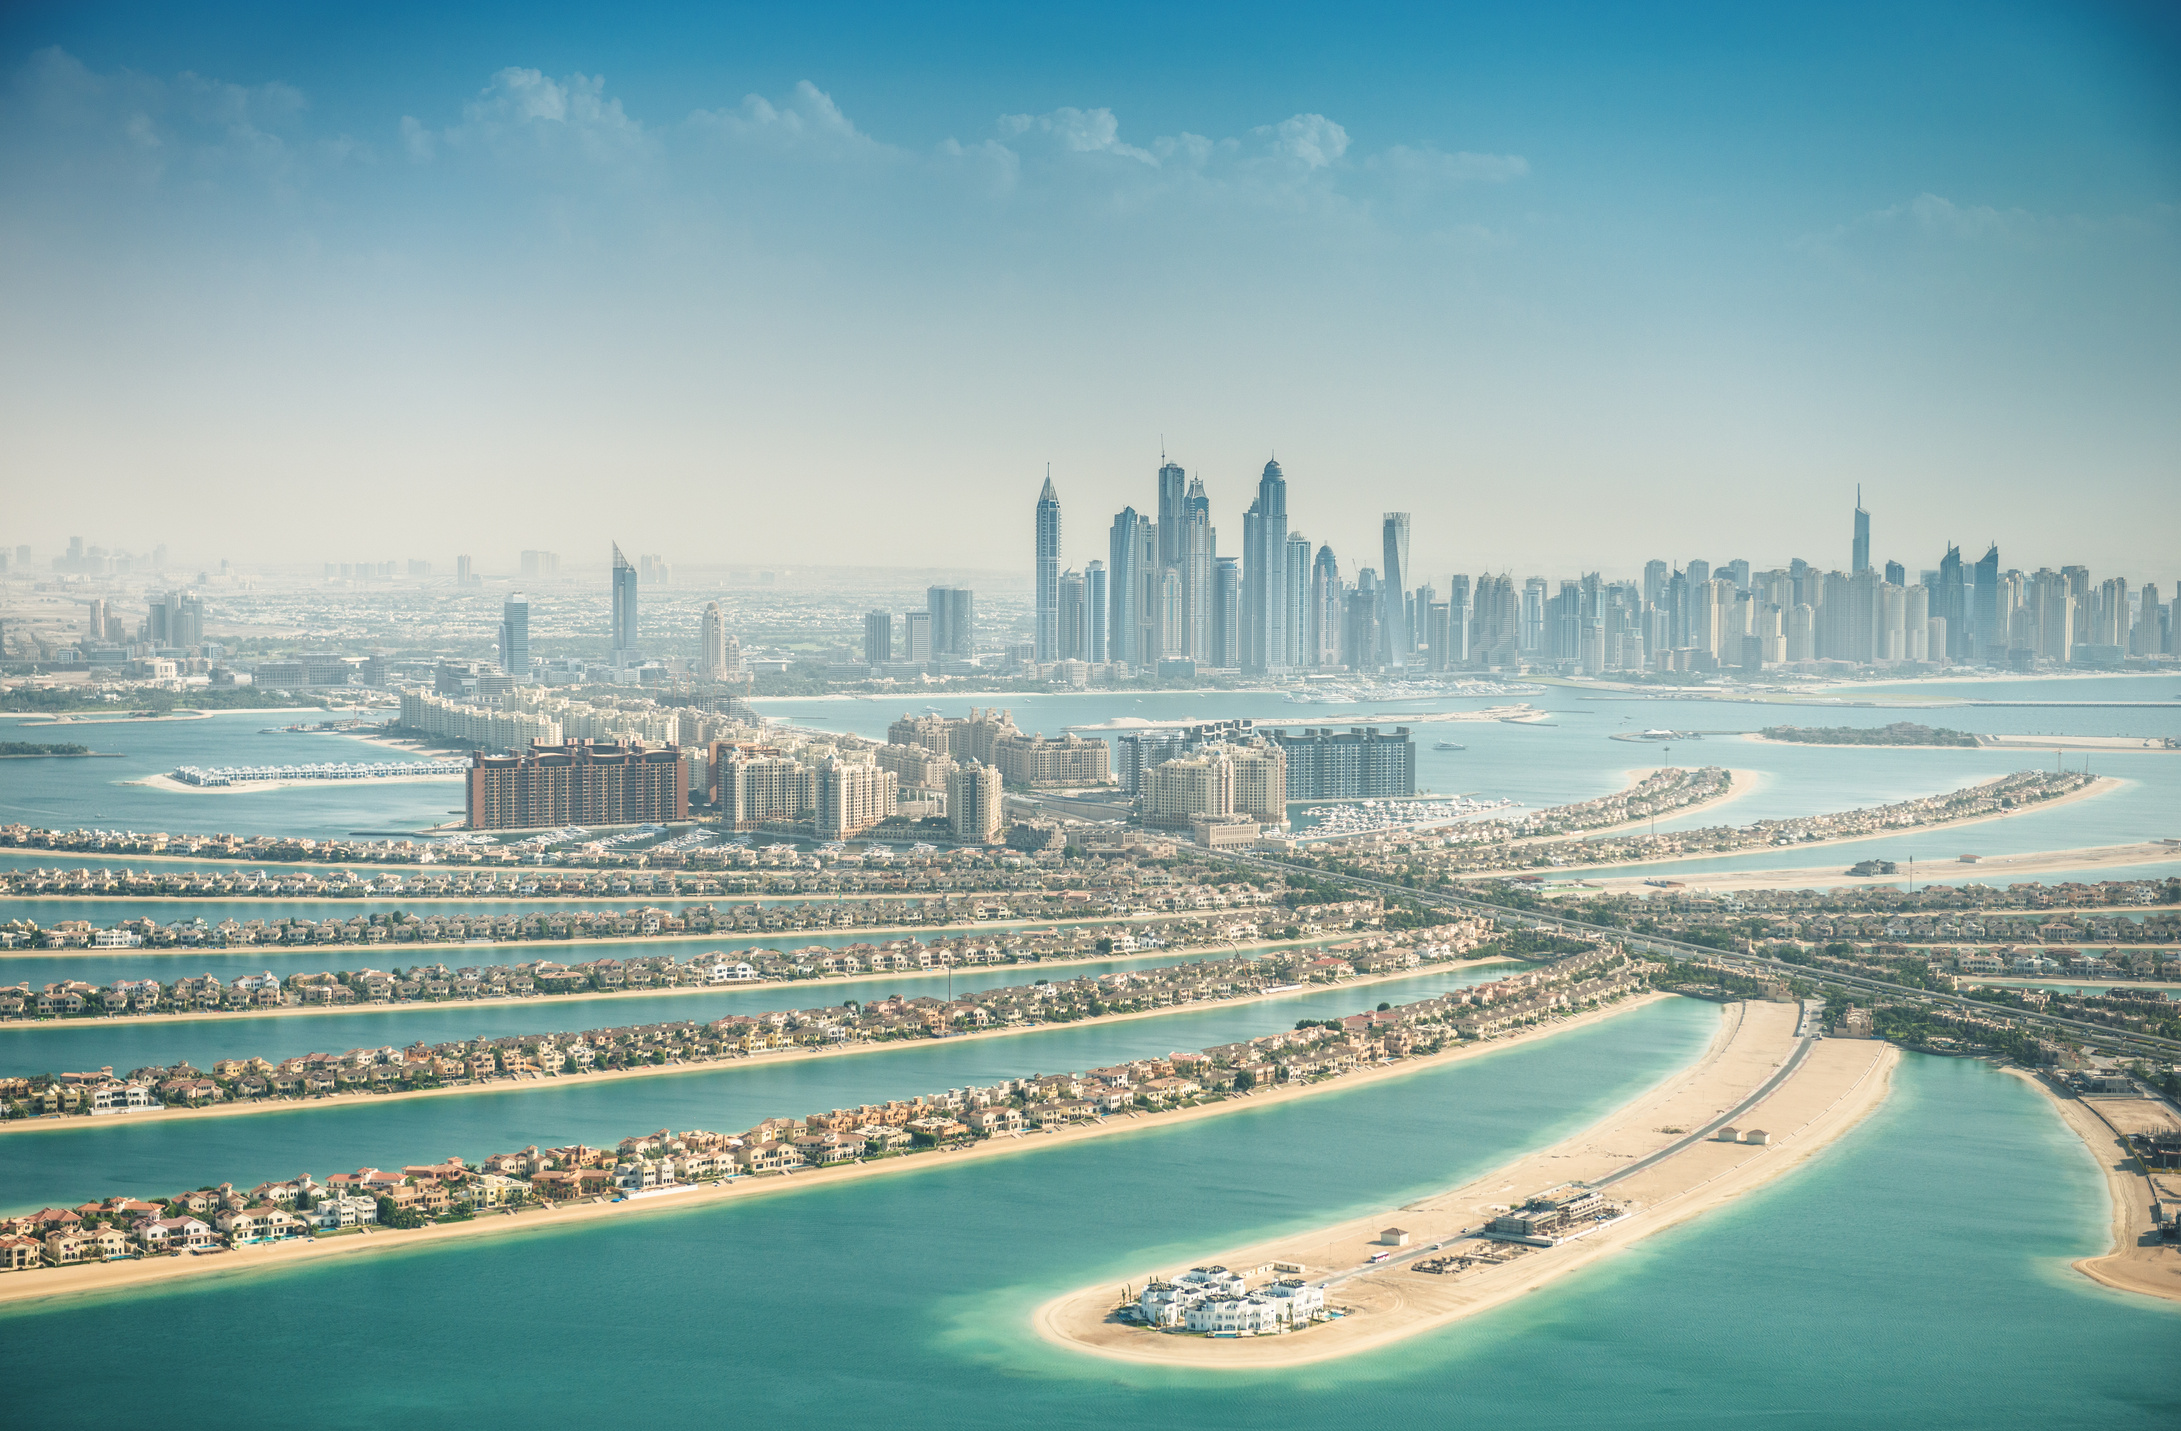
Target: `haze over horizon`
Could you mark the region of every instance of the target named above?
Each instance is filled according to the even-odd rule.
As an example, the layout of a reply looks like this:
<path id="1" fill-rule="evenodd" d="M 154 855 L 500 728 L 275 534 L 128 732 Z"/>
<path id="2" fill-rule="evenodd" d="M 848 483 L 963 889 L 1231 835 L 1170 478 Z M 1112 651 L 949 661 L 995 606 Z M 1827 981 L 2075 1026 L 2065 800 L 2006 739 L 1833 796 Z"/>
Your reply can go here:
<path id="1" fill-rule="evenodd" d="M 307 561 L 558 549 L 579 565 L 611 535 L 677 563 L 1028 569 L 1031 506 L 1049 461 L 1066 512 L 1068 560 L 1102 556 L 1112 512 L 1147 505 L 1162 450 L 1206 482 L 1226 550 L 1265 458 L 1279 454 L 1294 528 L 1370 565 L 1383 510 L 1413 512 L 1416 570 L 1634 573 L 1648 558 L 1844 563 L 1856 483 L 1874 517 L 1874 557 L 1934 567 L 1944 546 L 2169 583 L 2181 439 L 2179 31 L 2151 7 L 2021 5 L 1766 16 L 1689 6 L 1661 18 L 1573 4 L 1513 17 L 1395 11 L 1274 30 L 1240 10 L 1041 17 L 1000 10 L 669 11 L 640 37 L 571 6 L 298 15 L 263 5 L 204 15 L 149 6 L 14 7 L 0 24 L 0 311 L 6 314 L 0 448 L 14 518 L 0 539 Z"/>

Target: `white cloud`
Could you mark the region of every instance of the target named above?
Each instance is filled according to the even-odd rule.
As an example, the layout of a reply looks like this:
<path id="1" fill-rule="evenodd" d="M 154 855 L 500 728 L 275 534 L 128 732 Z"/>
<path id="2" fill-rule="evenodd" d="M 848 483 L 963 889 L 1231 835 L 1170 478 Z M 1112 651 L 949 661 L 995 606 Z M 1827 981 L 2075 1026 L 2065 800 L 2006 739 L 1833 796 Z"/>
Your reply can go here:
<path id="1" fill-rule="evenodd" d="M 1252 132 L 1257 136 L 1268 140 L 1272 152 L 1309 170 L 1329 167 L 1341 159 L 1349 145 L 1349 136 L 1341 125 L 1320 114 L 1303 112 L 1273 126 L 1261 127 Z"/>
<path id="2" fill-rule="evenodd" d="M 95 175 L 102 167 L 145 182 L 173 178 L 204 182 L 239 173 L 281 183 L 297 182 L 311 171 L 369 158 L 369 149 L 343 136 L 314 139 L 300 133 L 309 106 L 302 92 L 280 81 L 247 85 L 209 79 L 189 71 L 166 80 L 128 70 L 99 74 L 59 47 L 34 53 L 6 87 L 4 127 L 18 152 L 30 150 L 72 172 L 78 180 Z"/>
<path id="3" fill-rule="evenodd" d="M 1113 112 L 1108 108 L 1084 109 L 1063 107 L 1042 115 L 1017 114 L 1000 116 L 999 126 L 1003 134 L 1022 137 L 1049 136 L 1060 149 L 1075 154 L 1103 153 L 1115 155 L 1156 167 L 1160 160 L 1147 150 L 1122 142 L 1119 138 L 1119 123 Z"/>
<path id="4" fill-rule="evenodd" d="M 860 131 L 828 94 L 806 79 L 797 83 L 791 97 L 779 106 L 756 94 L 747 95 L 737 109 L 696 110 L 687 121 L 693 131 L 742 147 L 770 149 L 833 157 L 894 155 L 898 152 Z"/>
<path id="5" fill-rule="evenodd" d="M 558 80 L 532 68 L 510 66 L 496 73 L 478 97 L 465 106 L 461 123 L 434 134 L 405 118 L 401 127 L 405 147 L 412 158 L 429 159 L 440 144 L 456 150 L 484 150 L 509 158 L 571 154 L 593 163 L 614 164 L 649 155 L 655 146 L 642 123 L 626 114 L 619 99 L 606 97 L 604 77 L 577 73 Z"/>

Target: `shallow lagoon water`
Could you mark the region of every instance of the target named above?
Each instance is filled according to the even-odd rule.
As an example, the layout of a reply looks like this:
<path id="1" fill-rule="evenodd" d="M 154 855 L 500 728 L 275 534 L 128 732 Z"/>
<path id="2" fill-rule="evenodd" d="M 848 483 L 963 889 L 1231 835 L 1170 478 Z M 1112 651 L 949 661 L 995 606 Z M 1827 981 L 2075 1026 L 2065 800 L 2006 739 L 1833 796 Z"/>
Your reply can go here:
<path id="1" fill-rule="evenodd" d="M 2181 1417 L 2170 1369 L 2181 1309 L 2111 1294 L 2067 1271 L 2067 1260 L 2099 1251 L 2104 1216 L 2096 1167 L 2035 1092 L 1979 1063 L 1908 1057 L 1889 1103 L 1809 1168 L 1498 1312 L 1332 1365 L 1241 1375 L 1142 1368 L 1085 1358 L 1036 1341 L 1025 1318 L 1044 1299 L 1088 1282 L 1136 1280 L 1152 1265 L 1399 1203 L 1573 1131 L 1697 1054 L 1717 1023 L 1712 1008 L 1678 1000 L 1540 1045 L 1374 1086 L 1163 1130 L 865 1183 L 440 1249 L 0 1314 L 0 1325 L 51 1344 L 132 1347 L 102 1367 L 94 1395 L 72 1378 L 23 1378 L 10 1393 L 23 1425 L 447 1424 L 503 1403 L 511 1386 L 553 1425 L 644 1408 L 649 1418 L 824 1427 L 1109 1427 L 1119 1422 L 1223 1428 L 1388 1426 L 1678 1428 L 1696 1425 L 2165 1428 Z M 246 1327 L 253 1358 L 309 1374 L 216 1375 L 201 1349 Z M 330 1326 L 370 1330 L 329 1353 Z"/>

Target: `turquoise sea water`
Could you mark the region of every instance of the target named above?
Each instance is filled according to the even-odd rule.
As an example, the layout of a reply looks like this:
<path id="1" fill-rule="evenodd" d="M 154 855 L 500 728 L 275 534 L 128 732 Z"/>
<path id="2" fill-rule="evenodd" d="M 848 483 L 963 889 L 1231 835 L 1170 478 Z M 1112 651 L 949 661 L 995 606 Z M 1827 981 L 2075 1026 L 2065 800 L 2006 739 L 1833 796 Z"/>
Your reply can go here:
<path id="1" fill-rule="evenodd" d="M 456 1425 L 519 1406 L 526 1422 L 564 1426 L 631 1414 L 672 1422 L 844 1427 L 1382 1426 L 1675 1428 L 1691 1426 L 2168 1428 L 2181 1416 L 2172 1369 L 2181 1309 L 2106 1292 L 2067 1271 L 2067 1260 L 2099 1251 L 2105 1213 L 2097 1169 L 2036 1093 L 1981 1064 L 1909 1057 L 1889 1103 L 1814 1164 L 1763 1190 L 1497 1312 L 1333 1365 L 1239 1375 L 1143 1368 L 1079 1357 L 1035 1340 L 1026 1315 L 1046 1298 L 1087 1283 L 1136 1279 L 1151 1265 L 1399 1203 L 1573 1131 L 1694 1056 L 1717 1024 L 1715 1009 L 1677 1000 L 1553 1041 L 1401 1080 L 1171 1129 L 780 1197 L 33 1309 L 0 1312 L 11 1343 L 130 1349 L 100 1362 L 98 1378 L 13 1378 L 8 1419 L 23 1426 Z M 257 1370 L 247 1376 L 205 1348 L 240 1340 Z"/>
<path id="2" fill-rule="evenodd" d="M 1830 750 L 1745 742 L 1733 734 L 1775 723 L 1877 725 L 1905 717 L 1976 732 L 2181 736 L 2181 700 L 2150 708 L 1950 707 L 1920 715 L 1880 707 L 1802 707 L 1660 699 L 1602 699 L 1573 687 L 1551 687 L 1523 699 L 1553 713 L 1549 724 L 1416 724 L 1418 786 L 1439 791 L 1508 798 L 1532 809 L 1589 798 L 1621 787 L 1629 770 L 1666 760 L 1658 746 L 1611 740 L 1613 733 L 1654 728 L 1706 731 L 1706 739 L 1672 745 L 1674 763 L 1716 762 L 1761 773 L 1760 787 L 1731 807 L 1734 821 L 1786 817 L 1935 793 L 2012 770 L 2050 763 L 2050 754 L 1972 750 Z M 224 795 L 167 792 L 116 783 L 190 763 L 206 765 L 335 759 L 399 759 L 402 753 L 337 735 L 261 736 L 265 713 L 240 713 L 201 720 L 104 726 L 85 738 L 97 748 L 121 751 L 124 760 L 13 761 L 0 776 L 0 822 L 199 831 L 243 830 L 324 837 L 438 824 L 459 801 L 458 785 L 335 785 Z M 1478 710 L 1494 700 L 1440 700 L 1346 708 L 1291 704 L 1275 694 L 1084 693 L 991 698 L 1025 729 L 1048 731 L 1122 717 L 1193 719 L 1244 717 L 1291 727 L 1336 723 L 1341 715 L 1384 715 L 1390 724 L 1422 711 Z M 2169 701 L 2181 677 L 2147 676 L 2064 682 L 1977 683 L 1973 693 L 1987 699 Z M 899 697 L 817 701 L 758 701 L 764 713 L 881 738 L 903 709 Z M 2093 768 L 2144 782 L 2143 813 L 2181 807 L 2181 755 L 2093 756 Z M 27 739 L 77 739 L 60 726 L 23 731 L 0 719 L 0 733 Z M 2118 795 L 2099 801 L 2116 825 L 2135 826 L 2138 812 Z M 2046 829 L 2024 819 L 2023 839 L 2068 838 L 2064 821 Z M 941 708 L 956 715 L 985 700 L 952 699 Z M 1433 750 L 1441 738 L 1467 746 L 1461 753 Z M 2062 848 L 2063 844 L 2010 843 L 2009 849 Z"/>

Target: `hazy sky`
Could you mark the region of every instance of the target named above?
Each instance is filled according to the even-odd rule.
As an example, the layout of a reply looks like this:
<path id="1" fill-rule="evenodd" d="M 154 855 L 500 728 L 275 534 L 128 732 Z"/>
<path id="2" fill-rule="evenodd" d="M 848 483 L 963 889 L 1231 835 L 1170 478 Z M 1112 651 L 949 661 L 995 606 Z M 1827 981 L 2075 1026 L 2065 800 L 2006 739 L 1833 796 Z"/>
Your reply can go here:
<path id="1" fill-rule="evenodd" d="M 1112 512 L 1151 504 L 1160 449 L 1205 478 L 1228 552 L 1259 466 L 1277 451 L 1296 527 L 1374 565 L 1382 509 L 1413 511 L 1415 570 L 1634 571 L 1647 557 L 1845 562 L 1854 483 L 1864 483 L 1878 558 L 1932 566 L 1948 538 L 2027 567 L 2073 561 L 2169 583 L 2181 573 L 2181 30 L 2167 7 L 1983 3 L 1959 6 L 1033 7 L 11 4 L 0 27 L 0 541 L 55 547 L 67 537 L 202 556 L 509 561 L 524 546 L 602 557 L 607 538 L 678 561 L 1028 567 L 1033 500 L 1048 461 L 1065 505 L 1069 563 L 1102 555 Z"/>

